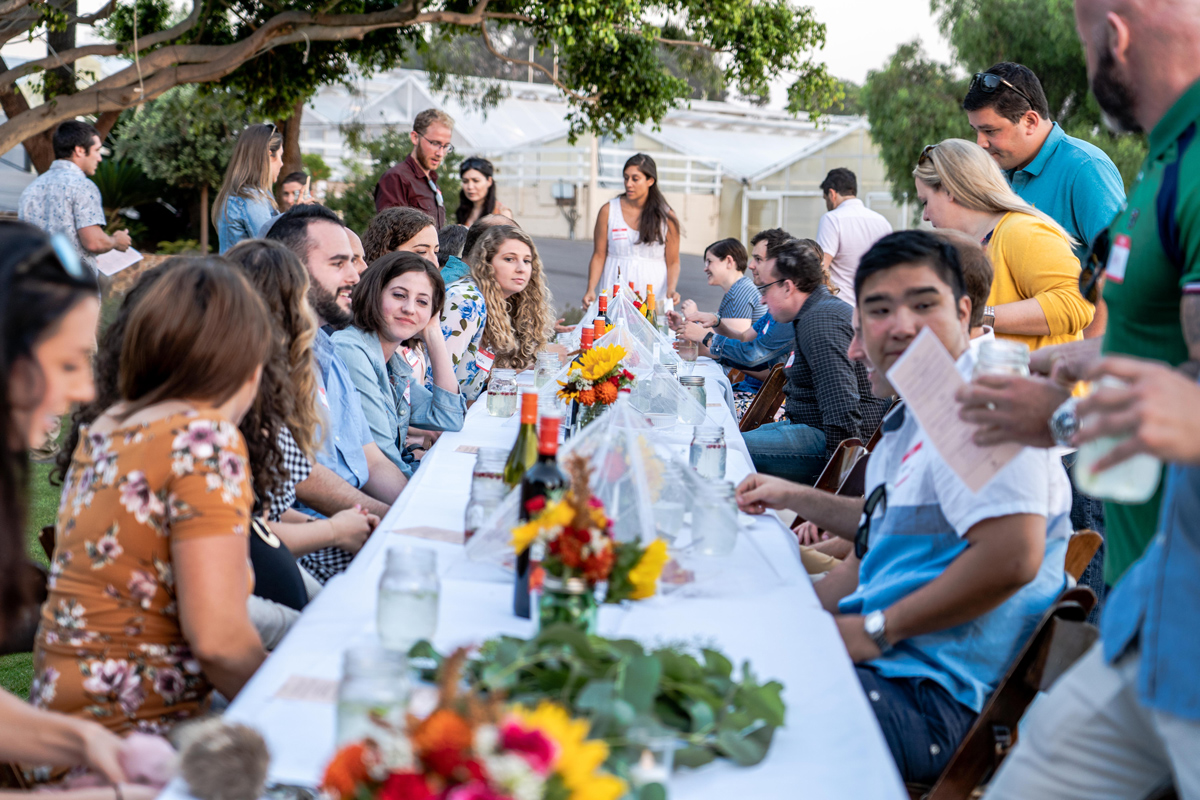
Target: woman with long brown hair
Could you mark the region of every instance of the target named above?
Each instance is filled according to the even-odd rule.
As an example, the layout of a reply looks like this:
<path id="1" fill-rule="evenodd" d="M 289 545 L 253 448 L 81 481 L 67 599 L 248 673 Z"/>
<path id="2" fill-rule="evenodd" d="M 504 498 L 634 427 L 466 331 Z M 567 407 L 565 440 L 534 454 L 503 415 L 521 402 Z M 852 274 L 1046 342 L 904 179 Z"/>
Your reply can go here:
<path id="1" fill-rule="evenodd" d="M 213 219 L 218 232 L 219 250 L 222 254 L 242 240 L 257 238 L 260 230 L 279 211 L 272 189 L 283 164 L 283 138 L 274 125 L 269 123 L 250 126 L 239 136 L 222 184 L 213 205 Z"/>
<path id="2" fill-rule="evenodd" d="M 188 258 L 173 263 L 128 313 L 122 340 L 118 386 L 121 399 L 82 429 L 66 478 L 56 529 L 56 543 L 35 651 L 33 704 L 96 721 L 113 731 L 164 730 L 200 711 L 213 687 L 229 698 L 235 696 L 266 656 L 246 609 L 253 579 L 246 559 L 254 499 L 245 443 L 236 426 L 255 403 L 264 364 L 272 353 L 273 328 L 263 302 L 239 271 L 220 258 Z"/>
<path id="3" fill-rule="evenodd" d="M 534 242 L 523 230 L 510 226 L 496 226 L 487 231 L 474 247 L 468 261 L 469 275 L 447 286 L 445 304 L 441 314 L 441 327 L 460 387 L 468 402 L 474 401 L 485 388 L 492 367 L 526 369 L 534 364 L 537 352 L 545 346 L 552 332 L 554 318 L 541 262 Z"/>
<path id="4" fill-rule="evenodd" d="M 632 283 L 637 292 L 644 293 L 649 284 L 657 297 L 669 297 L 676 303 L 681 302 L 676 288 L 680 271 L 679 251 L 680 241 L 680 224 L 659 188 L 656 162 L 646 154 L 638 153 L 628 159 L 623 168 L 624 192 L 601 208 L 594 228 L 594 251 L 589 265 L 588 288 L 582 302 L 586 308 L 596 299 L 597 292 L 618 284 L 622 286 Z"/>

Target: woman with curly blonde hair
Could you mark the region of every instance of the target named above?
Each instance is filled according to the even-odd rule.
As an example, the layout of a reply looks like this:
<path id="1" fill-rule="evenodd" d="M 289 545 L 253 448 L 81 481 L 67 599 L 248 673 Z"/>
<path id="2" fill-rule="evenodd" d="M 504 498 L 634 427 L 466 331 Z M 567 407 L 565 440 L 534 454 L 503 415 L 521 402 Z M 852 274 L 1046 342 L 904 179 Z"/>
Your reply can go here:
<path id="1" fill-rule="evenodd" d="M 469 402 L 475 400 L 484 389 L 493 366 L 523 370 L 533 365 L 537 353 L 549 341 L 554 319 L 541 262 L 532 239 L 520 229 L 510 226 L 496 226 L 483 235 L 469 257 L 469 275 L 447 286 L 445 304 L 441 316 L 441 326 L 461 390 Z"/>

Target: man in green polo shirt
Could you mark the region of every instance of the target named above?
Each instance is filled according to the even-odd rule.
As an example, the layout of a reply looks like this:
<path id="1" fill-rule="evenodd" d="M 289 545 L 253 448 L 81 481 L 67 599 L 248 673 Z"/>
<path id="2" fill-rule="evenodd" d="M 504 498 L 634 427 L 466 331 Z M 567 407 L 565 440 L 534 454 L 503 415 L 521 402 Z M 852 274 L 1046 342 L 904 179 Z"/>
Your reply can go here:
<path id="1" fill-rule="evenodd" d="M 1078 27 L 1086 46 L 1091 87 L 1110 124 L 1125 131 L 1150 130 L 1149 151 L 1127 203 L 1109 228 L 1111 244 L 1103 296 L 1109 308 L 1108 328 L 1102 341 L 1102 353 L 1119 353 L 1167 362 L 1195 377 L 1200 371 L 1200 146 L 1192 142 L 1200 120 L 1200 5 L 1188 0 L 1076 0 Z M 1054 442 L 1048 419 L 1066 397 L 1065 384 L 1085 377 L 1101 353 L 1098 339 L 1038 350 L 1031 367 L 1058 380 L 984 378 L 961 390 L 962 418 L 983 425 L 975 439 L 982 444 L 1011 440 L 1044 447 Z M 1162 489 L 1147 503 L 1135 506 L 1106 503 L 1107 549 L 1104 578 L 1111 587 L 1140 555 L 1155 531 Z M 1056 420 L 1059 436 L 1067 435 L 1070 418 Z"/>

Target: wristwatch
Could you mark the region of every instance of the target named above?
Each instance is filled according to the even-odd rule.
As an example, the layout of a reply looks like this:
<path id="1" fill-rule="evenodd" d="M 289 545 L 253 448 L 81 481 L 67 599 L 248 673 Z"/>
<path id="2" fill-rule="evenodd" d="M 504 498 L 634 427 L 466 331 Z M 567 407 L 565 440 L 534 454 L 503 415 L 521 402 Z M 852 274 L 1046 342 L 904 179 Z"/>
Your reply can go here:
<path id="1" fill-rule="evenodd" d="M 881 653 L 887 653 L 892 646 L 886 637 L 886 623 L 884 611 L 877 610 L 867 614 L 864 618 L 864 631 L 878 647 Z"/>
<path id="2" fill-rule="evenodd" d="M 1079 429 L 1079 422 L 1076 410 L 1078 398 L 1072 397 L 1062 403 L 1051 415 L 1048 425 L 1051 434 L 1057 445 L 1064 447 L 1074 447 L 1071 441 Z"/>
<path id="3" fill-rule="evenodd" d="M 703 338 L 702 343 L 707 348 L 714 337 L 714 333 L 711 331 Z"/>
<path id="4" fill-rule="evenodd" d="M 722 318 L 720 314 L 715 314 L 716 321 L 712 327 L 713 329 L 719 328 L 722 322 Z"/>
<path id="5" fill-rule="evenodd" d="M 983 324 L 994 329 L 995 321 L 995 307 L 990 305 L 985 305 L 983 316 Z"/>

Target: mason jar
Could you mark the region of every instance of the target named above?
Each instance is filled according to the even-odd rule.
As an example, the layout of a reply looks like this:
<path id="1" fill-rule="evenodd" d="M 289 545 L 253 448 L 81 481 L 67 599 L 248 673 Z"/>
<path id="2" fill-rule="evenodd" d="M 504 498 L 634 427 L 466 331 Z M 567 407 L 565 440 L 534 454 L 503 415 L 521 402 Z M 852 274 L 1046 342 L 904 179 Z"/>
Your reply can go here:
<path id="1" fill-rule="evenodd" d="M 707 409 L 707 398 L 704 376 L 682 376 L 678 378 L 680 384 L 699 404 L 702 409 Z"/>
<path id="2" fill-rule="evenodd" d="M 737 527 L 737 506 L 733 483 L 722 480 L 714 480 L 709 482 L 694 502 L 692 517 L 692 545 L 698 554 L 708 556 L 725 556 L 732 552 L 736 543 Z"/>
<path id="3" fill-rule="evenodd" d="M 723 428 L 715 425 L 696 426 L 690 448 L 689 459 L 690 466 L 702 477 L 711 480 L 721 480 L 725 477 L 727 450 Z"/>
<path id="4" fill-rule="evenodd" d="M 972 375 L 974 379 L 982 375 L 993 375 L 1023 377 L 1029 377 L 1030 350 L 1026 344 L 1006 339 L 993 339 L 981 343 Z"/>
<path id="5" fill-rule="evenodd" d="M 498 368 L 492 370 L 487 389 L 487 411 L 489 415 L 497 417 L 510 417 L 516 412 L 518 403 L 518 389 L 516 381 L 516 373 L 514 369 Z"/>
<path id="6" fill-rule="evenodd" d="M 538 352 L 536 358 L 534 384 L 535 389 L 539 389 L 554 380 L 561 368 L 560 360 L 557 353 L 548 351 Z"/>
<path id="7" fill-rule="evenodd" d="M 344 653 L 342 678 L 339 683 L 336 716 L 336 744 L 340 746 L 368 738 L 380 739 L 387 735 L 403 735 L 406 709 L 409 694 L 408 661 L 404 653 L 375 646 L 350 648 Z"/>
<path id="8" fill-rule="evenodd" d="M 540 630 L 555 624 L 566 624 L 585 634 L 595 634 L 597 629 L 598 616 L 598 604 L 593 590 L 583 578 L 573 577 L 565 580 L 546 574 L 538 601 L 538 621 Z"/>
<path id="9" fill-rule="evenodd" d="M 440 583 L 437 571 L 436 551 L 428 548 L 409 545 L 399 545 L 387 550 L 386 565 L 379 584 L 377 615 L 377 626 L 380 639 L 385 648 L 406 653 L 420 640 L 431 640 L 437 628 Z"/>

